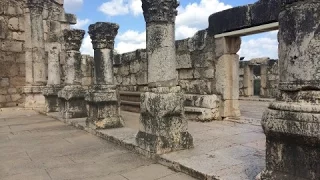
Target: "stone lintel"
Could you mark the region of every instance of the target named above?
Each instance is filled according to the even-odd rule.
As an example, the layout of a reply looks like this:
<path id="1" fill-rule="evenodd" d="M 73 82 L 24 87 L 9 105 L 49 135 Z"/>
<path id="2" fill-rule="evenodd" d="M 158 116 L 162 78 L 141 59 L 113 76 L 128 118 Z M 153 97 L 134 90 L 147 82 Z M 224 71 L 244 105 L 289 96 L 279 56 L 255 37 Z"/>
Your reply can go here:
<path id="1" fill-rule="evenodd" d="M 115 38 L 118 33 L 119 25 L 114 23 L 104 22 L 98 22 L 94 24 L 91 24 L 89 27 L 89 33 L 91 40 L 92 38 L 93 49 L 103 49 L 105 48 L 110 49 L 114 49 L 114 42 Z"/>
<path id="2" fill-rule="evenodd" d="M 85 90 L 80 86 L 65 86 L 62 90 L 58 92 L 58 97 L 62 99 L 68 100 L 73 99 L 78 99 L 85 98 L 85 94 L 86 94 Z"/>
<path id="3" fill-rule="evenodd" d="M 63 87 L 60 85 L 58 86 L 47 86 L 43 88 L 43 92 L 42 92 L 44 96 L 57 96 L 59 91 L 61 91 Z"/>
<path id="4" fill-rule="evenodd" d="M 67 51 L 70 50 L 79 51 L 82 44 L 82 41 L 84 37 L 85 33 L 85 31 L 83 30 L 75 29 L 67 30 L 67 29 L 63 31 L 64 36 L 65 46 Z"/>
<path id="5" fill-rule="evenodd" d="M 145 20 L 147 24 L 150 23 L 171 23 L 173 24 L 177 15 L 177 10 L 175 9 L 179 6 L 179 2 L 176 0 L 156 0 L 158 1 L 152 0 L 142 0 L 142 7 Z"/>

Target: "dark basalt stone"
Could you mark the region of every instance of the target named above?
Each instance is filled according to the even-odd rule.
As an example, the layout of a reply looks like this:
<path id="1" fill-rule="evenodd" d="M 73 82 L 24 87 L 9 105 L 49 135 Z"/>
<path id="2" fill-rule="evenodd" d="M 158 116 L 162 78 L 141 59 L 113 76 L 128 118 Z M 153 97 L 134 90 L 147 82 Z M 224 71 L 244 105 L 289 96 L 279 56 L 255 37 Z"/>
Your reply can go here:
<path id="1" fill-rule="evenodd" d="M 231 31 L 242 29 L 251 26 L 250 10 L 252 5 L 245 5 L 247 6 L 242 6 L 229 9 L 213 14 L 209 17 L 209 26 L 208 31 L 209 29 L 210 34 L 218 34 Z"/>
<path id="2" fill-rule="evenodd" d="M 236 7 L 212 14 L 209 18 L 209 26 L 208 30 L 210 34 L 219 34 L 252 27 L 270 23 L 278 21 L 278 17 L 281 10 L 284 6 L 297 2 L 304 0 L 260 0 L 258 2 L 244 6 Z"/>

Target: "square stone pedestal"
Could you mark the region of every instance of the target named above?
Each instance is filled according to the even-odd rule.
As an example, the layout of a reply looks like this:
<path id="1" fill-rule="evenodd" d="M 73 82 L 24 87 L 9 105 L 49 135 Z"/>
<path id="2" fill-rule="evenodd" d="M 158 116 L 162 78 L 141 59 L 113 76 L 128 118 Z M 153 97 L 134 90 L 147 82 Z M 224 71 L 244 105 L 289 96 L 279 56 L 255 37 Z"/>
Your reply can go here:
<path id="1" fill-rule="evenodd" d="M 87 126 L 93 129 L 105 129 L 123 127 L 123 121 L 120 114 L 120 98 L 119 93 L 115 86 L 108 86 L 106 87 L 96 86 L 91 88 L 86 96 L 86 101 L 88 105 L 89 109 L 88 110 L 88 117 L 86 121 Z"/>
<path id="2" fill-rule="evenodd" d="M 193 147 L 193 137 L 189 134 L 187 121 L 184 114 L 184 97 L 181 92 L 180 87 L 159 87 L 151 90 L 151 92 L 142 93 L 141 99 L 140 130 L 136 137 L 136 141 L 139 146 L 143 149 L 151 153 L 160 154 L 184 149 L 188 149 Z"/>
<path id="3" fill-rule="evenodd" d="M 87 112 L 85 98 L 85 92 L 82 88 L 81 86 L 65 86 L 58 94 L 59 100 L 59 104 L 60 108 L 59 109 L 61 114 L 64 119 L 76 118 L 80 118 L 87 117 Z"/>
<path id="4" fill-rule="evenodd" d="M 42 93 L 45 86 L 25 86 L 24 89 L 25 98 L 25 102 L 24 107 L 27 108 L 33 108 L 40 109 L 45 107 L 45 99 Z"/>
<path id="5" fill-rule="evenodd" d="M 45 111 L 48 112 L 59 112 L 59 105 L 58 92 L 63 88 L 60 86 L 46 86 L 43 90 L 43 94 L 45 98 Z"/>
<path id="6" fill-rule="evenodd" d="M 320 179 L 320 127 L 320 108 L 319 104 L 307 103 L 302 101 L 298 102 L 275 102 L 270 105 L 268 110 L 264 114 L 262 120 L 262 125 L 266 135 L 266 168 L 257 179 L 266 180 L 279 180 L 308 179 Z M 312 98 L 316 96 L 308 96 Z"/>

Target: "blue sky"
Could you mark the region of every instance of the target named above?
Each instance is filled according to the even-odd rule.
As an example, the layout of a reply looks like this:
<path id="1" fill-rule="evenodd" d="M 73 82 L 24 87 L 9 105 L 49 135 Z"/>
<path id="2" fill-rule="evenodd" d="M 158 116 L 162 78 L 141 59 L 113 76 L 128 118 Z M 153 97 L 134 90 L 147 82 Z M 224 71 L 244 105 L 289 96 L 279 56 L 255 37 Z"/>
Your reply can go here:
<path id="1" fill-rule="evenodd" d="M 120 25 L 119 33 L 116 39 L 115 49 L 121 53 L 132 51 L 138 48 L 145 48 L 145 22 L 142 13 L 141 4 L 141 0 L 65 0 L 65 6 L 66 12 L 76 14 L 78 18 L 78 24 L 72 27 L 87 30 L 89 25 L 99 21 L 106 22 L 114 22 Z M 193 36 L 196 31 L 207 28 L 209 15 L 222 10 L 233 7 L 256 2 L 258 0 L 180 0 L 180 5 L 178 9 L 178 16 L 176 22 L 176 39 L 183 39 Z M 248 59 L 259 57 L 266 57 L 277 58 L 277 47 L 276 32 L 270 32 L 266 33 L 244 37 L 242 39 L 242 45 L 239 54 L 246 57 Z M 81 51 L 85 54 L 93 54 L 92 47 L 90 40 L 90 37 L 86 34 Z"/>

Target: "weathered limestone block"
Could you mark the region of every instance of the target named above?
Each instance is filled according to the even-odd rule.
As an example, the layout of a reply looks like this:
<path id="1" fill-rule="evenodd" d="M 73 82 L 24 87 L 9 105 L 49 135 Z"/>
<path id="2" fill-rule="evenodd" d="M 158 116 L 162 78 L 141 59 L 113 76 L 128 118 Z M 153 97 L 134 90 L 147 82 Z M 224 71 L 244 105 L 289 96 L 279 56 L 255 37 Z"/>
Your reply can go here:
<path id="1" fill-rule="evenodd" d="M 42 92 L 45 98 L 45 112 L 59 112 L 59 105 L 58 92 L 62 90 L 62 89 L 61 85 L 47 85 L 47 86 L 43 88 L 43 92 Z"/>
<path id="2" fill-rule="evenodd" d="M 93 84 L 93 69 L 94 62 L 93 57 L 92 57 L 88 55 L 82 55 L 81 66 L 83 76 L 82 79 L 82 83 L 81 83 L 84 88 L 87 89 Z"/>
<path id="3" fill-rule="evenodd" d="M 45 107 L 45 111 L 48 112 L 59 112 L 59 105 L 58 92 L 62 89 L 61 82 L 60 71 L 59 52 L 60 52 L 59 48 L 60 44 L 56 42 L 57 43 L 50 43 L 49 47 L 48 58 L 48 77 L 47 86 L 44 88 L 43 93 L 44 97 L 45 95 L 45 103 L 46 103 Z"/>
<path id="4" fill-rule="evenodd" d="M 140 147 L 152 153 L 161 154 L 173 151 L 184 149 L 193 148 L 193 140 L 192 136 L 188 133 L 187 128 L 188 127 L 187 122 L 185 119 L 183 102 L 184 98 L 179 87 L 166 88 L 162 88 L 158 87 L 160 88 L 155 88 L 150 92 L 143 93 L 141 96 L 141 112 L 140 121 L 141 127 L 139 132 L 136 137 L 138 143 Z"/>
<path id="5" fill-rule="evenodd" d="M 216 95 L 201 95 L 185 94 L 185 102 L 184 100 L 185 110 L 186 116 L 188 120 L 199 121 L 203 122 L 217 120 L 221 120 L 220 111 L 220 98 Z"/>
<path id="6" fill-rule="evenodd" d="M 175 40 L 175 28 L 174 24 L 177 13 L 176 9 L 179 5 L 178 1 L 172 0 L 167 1 L 165 0 L 156 1 L 148 0 L 143 0 L 142 8 L 143 8 L 145 20 L 147 24 L 147 43 L 148 69 L 148 77 L 149 85 L 152 85 L 153 87 L 162 86 L 172 86 L 176 85 L 177 78 L 176 65 Z"/>
<path id="7" fill-rule="evenodd" d="M 79 30 L 73 29 L 75 30 L 65 30 L 63 31 L 65 43 L 66 51 L 66 61 L 65 70 L 66 68 L 65 86 L 58 94 L 59 100 L 60 112 L 65 119 L 87 117 L 85 98 L 85 92 L 81 85 L 82 78 L 81 63 L 81 55 L 79 51 L 84 37 L 85 31 Z"/>
<path id="8" fill-rule="evenodd" d="M 253 67 L 248 64 L 247 62 L 244 67 L 244 73 L 243 82 L 244 96 L 249 97 L 254 95 L 254 81 L 253 77 L 254 79 Z"/>
<path id="9" fill-rule="evenodd" d="M 26 25 L 26 32 L 31 33 L 26 35 L 26 42 L 24 46 L 26 53 L 25 52 L 26 64 L 26 79 L 27 85 L 24 89 L 25 96 L 25 107 L 30 108 L 43 108 L 45 105 L 45 99 L 42 93 L 44 87 L 46 83 L 46 75 L 45 50 L 44 38 L 43 23 L 43 15 L 44 1 L 40 0 L 27 0 L 27 6 L 30 12 L 26 16 L 25 23 L 28 27 Z"/>
<path id="10" fill-rule="evenodd" d="M 280 94 L 276 102 L 271 103 L 268 109 L 264 114 L 262 120 L 262 125 L 267 138 L 266 145 L 266 169 L 261 174 L 259 178 L 265 180 L 314 179 L 320 179 L 320 168 L 319 164 L 320 158 L 320 131 L 320 110 L 319 101 L 320 95 L 319 86 L 320 78 L 319 73 L 320 63 L 320 2 L 311 0 L 301 1 L 297 1 L 284 7 L 279 16 L 280 29 L 279 30 L 279 42 Z"/>
<path id="11" fill-rule="evenodd" d="M 94 51 L 94 72 L 95 70 L 94 85 L 90 89 L 88 94 L 86 96 L 86 100 L 89 106 L 89 110 L 88 117 L 86 121 L 86 125 L 94 129 L 102 129 L 122 127 L 123 123 L 120 113 L 120 96 L 117 87 L 114 82 L 113 63 L 113 57 L 114 41 L 119 29 L 119 25 L 112 23 L 99 22 L 89 26 L 89 33 L 92 40 Z"/>
<path id="12" fill-rule="evenodd" d="M 141 104 L 140 129 L 136 137 L 136 141 L 140 148 L 152 154 L 161 154 L 169 152 L 193 147 L 193 138 L 188 132 L 187 120 L 185 119 L 184 108 L 184 96 L 178 84 L 177 78 L 178 74 L 176 70 L 176 65 L 175 28 L 175 18 L 177 14 L 177 8 L 179 4 L 176 0 L 161 0 L 157 1 L 149 0 L 142 0 L 142 6 L 146 23 L 147 33 L 146 35 L 147 39 L 148 76 L 148 85 L 151 91 L 141 94 Z"/>
<path id="13" fill-rule="evenodd" d="M 216 42 L 215 48 L 216 47 L 215 51 L 217 60 L 216 61 L 216 69 L 215 73 L 216 83 L 216 90 L 218 94 L 222 96 L 221 100 L 222 100 L 221 110 L 220 115 L 224 118 L 239 118 L 240 116 L 239 101 L 238 103 L 239 95 L 239 56 L 236 54 L 240 48 L 241 40 L 239 37 L 227 37 L 223 38 L 216 39 L 215 44 Z"/>

